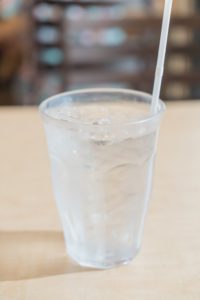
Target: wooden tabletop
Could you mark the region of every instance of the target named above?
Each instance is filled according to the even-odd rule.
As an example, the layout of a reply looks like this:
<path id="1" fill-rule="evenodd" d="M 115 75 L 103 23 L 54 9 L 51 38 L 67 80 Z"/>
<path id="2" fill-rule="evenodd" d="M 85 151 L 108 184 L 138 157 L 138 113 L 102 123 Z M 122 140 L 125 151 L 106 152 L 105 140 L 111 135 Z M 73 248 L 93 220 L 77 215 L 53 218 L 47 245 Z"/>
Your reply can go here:
<path id="1" fill-rule="evenodd" d="M 58 300 L 62 299 L 79 300 L 200 300 L 200 294 L 200 160 L 200 102 L 189 102 L 169 103 L 166 114 L 161 127 L 152 200 L 146 222 L 142 249 L 140 253 L 130 265 L 105 271 L 84 269 L 73 264 L 65 254 L 63 236 L 51 188 L 49 164 L 42 124 L 36 108 L 0 108 L 0 242 L 0 300 Z"/>

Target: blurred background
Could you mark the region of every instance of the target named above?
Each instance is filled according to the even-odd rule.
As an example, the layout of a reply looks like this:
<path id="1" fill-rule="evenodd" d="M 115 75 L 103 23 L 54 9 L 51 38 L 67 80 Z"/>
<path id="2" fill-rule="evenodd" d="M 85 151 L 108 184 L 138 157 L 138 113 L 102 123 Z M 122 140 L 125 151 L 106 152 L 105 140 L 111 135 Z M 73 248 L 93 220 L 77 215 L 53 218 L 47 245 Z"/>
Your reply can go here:
<path id="1" fill-rule="evenodd" d="M 103 86 L 121 87 L 142 90 L 151 93 L 152 89 L 159 41 L 164 0 L 134 0 L 130 1 L 104 0 L 95 1 L 89 0 L 72 1 L 68 0 L 0 0 L 0 105 L 29 105 L 38 104 L 47 97 L 60 92 L 79 88 Z M 161 97 L 166 100 L 200 99 L 200 0 L 176 0 L 174 3 L 167 57 Z"/>

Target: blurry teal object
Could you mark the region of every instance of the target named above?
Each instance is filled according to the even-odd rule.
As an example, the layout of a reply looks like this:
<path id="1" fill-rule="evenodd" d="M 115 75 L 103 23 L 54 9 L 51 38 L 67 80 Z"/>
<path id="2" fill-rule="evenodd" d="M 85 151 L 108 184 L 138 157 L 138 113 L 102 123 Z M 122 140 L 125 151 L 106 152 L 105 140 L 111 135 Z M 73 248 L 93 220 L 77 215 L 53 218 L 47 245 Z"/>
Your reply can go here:
<path id="1" fill-rule="evenodd" d="M 22 0 L 1 0 L 1 8 L 0 17 L 3 19 L 7 19 L 11 18 L 19 13 L 20 9 L 22 6 Z"/>
<path id="2" fill-rule="evenodd" d="M 54 66 L 58 65 L 62 63 L 64 59 L 64 55 L 63 51 L 58 48 L 54 47 L 56 48 L 51 48 L 43 50 L 40 55 L 40 59 L 42 62 L 43 63 L 53 66 Z"/>
<path id="3" fill-rule="evenodd" d="M 39 42 L 48 43 L 46 44 L 51 43 L 53 43 L 58 42 L 59 38 L 59 33 L 57 29 L 58 28 L 56 28 L 49 26 L 43 26 L 38 30 L 37 34 L 37 38 Z"/>
<path id="4" fill-rule="evenodd" d="M 114 27 L 106 30 L 103 35 L 103 43 L 107 45 L 113 46 L 117 46 L 123 44 L 125 41 L 127 37 L 125 31 L 119 27 Z"/>

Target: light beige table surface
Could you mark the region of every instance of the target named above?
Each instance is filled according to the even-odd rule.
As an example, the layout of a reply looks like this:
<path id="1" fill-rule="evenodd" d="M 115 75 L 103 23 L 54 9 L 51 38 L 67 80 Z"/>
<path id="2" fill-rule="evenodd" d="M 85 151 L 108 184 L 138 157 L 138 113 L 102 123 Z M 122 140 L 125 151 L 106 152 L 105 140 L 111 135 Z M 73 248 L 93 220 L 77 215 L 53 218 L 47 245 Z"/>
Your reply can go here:
<path id="1" fill-rule="evenodd" d="M 47 152 L 41 120 L 35 108 L 0 108 L 0 300 L 145 300 L 200 300 L 200 102 L 189 102 L 170 103 L 161 128 L 152 201 L 146 221 L 142 251 L 130 265 L 114 269 L 103 271 L 83 269 L 73 264 L 65 254 L 63 238 L 51 188 Z"/>

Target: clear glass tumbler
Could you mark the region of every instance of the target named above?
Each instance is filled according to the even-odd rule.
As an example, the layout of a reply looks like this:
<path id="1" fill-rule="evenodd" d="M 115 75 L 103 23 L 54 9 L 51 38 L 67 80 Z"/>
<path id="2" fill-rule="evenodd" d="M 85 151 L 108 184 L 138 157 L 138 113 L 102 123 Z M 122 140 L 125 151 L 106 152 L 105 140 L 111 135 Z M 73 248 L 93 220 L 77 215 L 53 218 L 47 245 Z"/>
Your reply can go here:
<path id="1" fill-rule="evenodd" d="M 165 107 L 162 101 L 159 101 L 157 113 L 150 114 L 151 95 L 137 91 L 118 89 L 105 89 L 91 89 L 68 92 L 49 98 L 40 105 L 40 109 L 44 122 L 51 164 L 54 192 L 63 228 L 68 255 L 81 265 L 98 268 L 109 268 L 121 264 L 127 263 L 133 259 L 140 247 L 144 221 L 150 195 L 152 181 L 153 163 L 155 157 L 157 136 L 161 117 Z"/>

